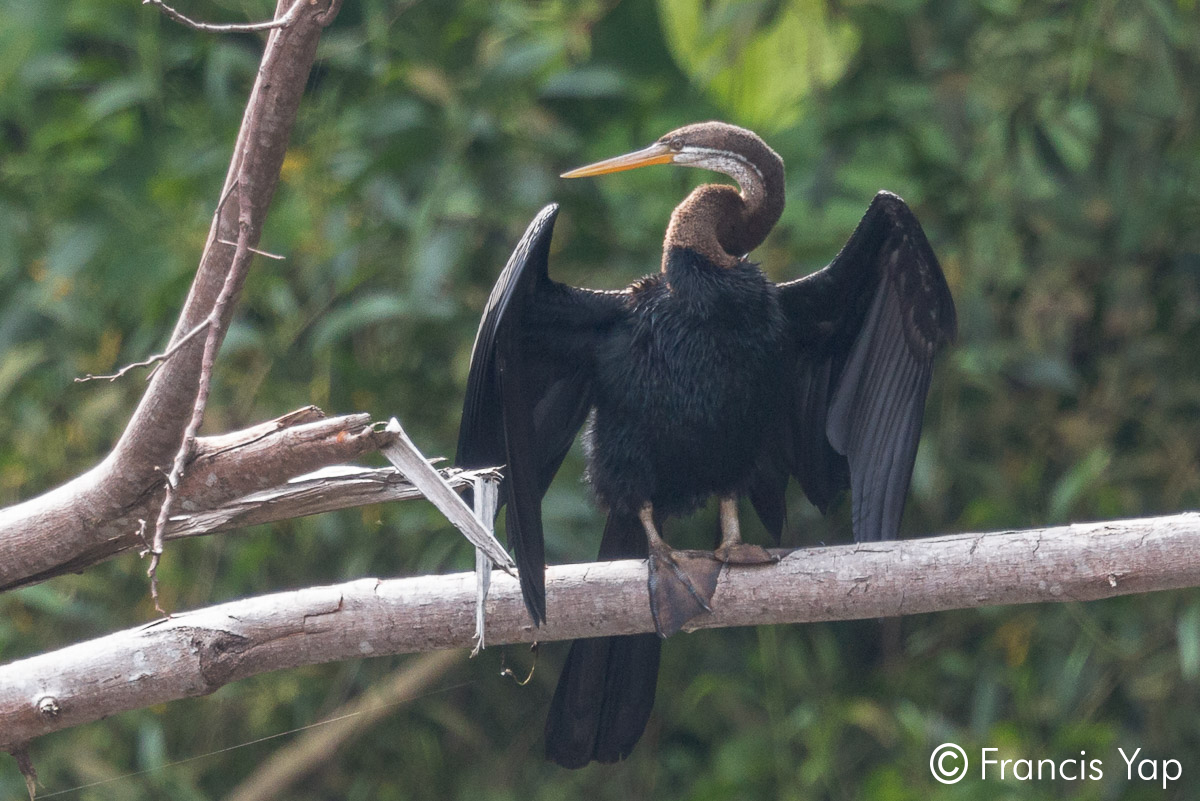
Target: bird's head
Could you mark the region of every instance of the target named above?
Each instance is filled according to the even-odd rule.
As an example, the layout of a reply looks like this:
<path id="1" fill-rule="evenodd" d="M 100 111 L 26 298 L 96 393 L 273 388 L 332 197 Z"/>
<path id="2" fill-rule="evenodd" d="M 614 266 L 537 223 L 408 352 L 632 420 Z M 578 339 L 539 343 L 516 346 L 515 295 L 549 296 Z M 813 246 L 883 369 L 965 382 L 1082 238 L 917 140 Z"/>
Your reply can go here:
<path id="1" fill-rule="evenodd" d="M 770 177 L 782 176 L 783 160 L 754 132 L 724 122 L 710 121 L 680 127 L 664 135 L 648 147 L 566 172 L 561 177 L 576 178 L 605 174 L 658 164 L 676 164 L 712 170 L 730 176 L 739 183 L 748 201 L 763 190 Z"/>
<path id="2" fill-rule="evenodd" d="M 677 232 L 676 239 L 696 240 L 710 233 L 718 237 L 724 252 L 740 257 L 760 243 L 778 219 L 784 203 L 784 169 L 782 160 L 756 133 L 718 120 L 687 125 L 669 132 L 647 147 L 563 173 L 564 178 L 589 177 L 658 164 L 672 164 L 703 168 L 730 176 L 739 184 L 741 203 L 728 187 L 701 187 L 675 210 L 671 231 Z M 735 196 L 732 201 L 739 206 L 735 219 L 731 219 L 726 192 Z M 692 211 L 711 211 L 702 217 Z M 689 217 L 697 221 L 693 224 L 686 224 Z M 668 247 L 673 236 L 668 232 Z"/>

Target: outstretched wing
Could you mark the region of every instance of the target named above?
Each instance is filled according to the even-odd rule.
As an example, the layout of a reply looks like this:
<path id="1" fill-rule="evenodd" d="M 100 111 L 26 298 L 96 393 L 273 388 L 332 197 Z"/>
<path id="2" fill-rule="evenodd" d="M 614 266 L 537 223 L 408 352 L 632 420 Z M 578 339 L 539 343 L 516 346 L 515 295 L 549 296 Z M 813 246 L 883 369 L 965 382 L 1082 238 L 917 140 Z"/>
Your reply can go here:
<path id="1" fill-rule="evenodd" d="M 924 408 L 936 352 L 956 336 L 956 313 L 942 270 L 917 220 L 901 197 L 880 191 L 839 255 L 823 271 L 779 285 L 781 302 L 789 320 L 794 359 L 794 382 L 784 425 L 789 429 L 773 475 L 767 469 L 751 498 L 770 515 L 783 466 L 796 476 L 811 501 L 824 512 L 837 493 L 849 486 L 852 492 L 854 536 L 859 541 L 890 539 L 897 535 L 917 450 Z"/>
<path id="2" fill-rule="evenodd" d="M 540 502 L 590 408 L 595 347 L 625 310 L 624 294 L 577 289 L 552 281 L 548 275 L 548 257 L 557 204 L 546 206 L 530 224 L 492 290 L 473 348 L 455 463 L 464 468 L 506 465 L 500 500 L 507 505 L 507 533 L 517 563 L 525 604 L 536 624 L 545 620 L 544 555 Z"/>

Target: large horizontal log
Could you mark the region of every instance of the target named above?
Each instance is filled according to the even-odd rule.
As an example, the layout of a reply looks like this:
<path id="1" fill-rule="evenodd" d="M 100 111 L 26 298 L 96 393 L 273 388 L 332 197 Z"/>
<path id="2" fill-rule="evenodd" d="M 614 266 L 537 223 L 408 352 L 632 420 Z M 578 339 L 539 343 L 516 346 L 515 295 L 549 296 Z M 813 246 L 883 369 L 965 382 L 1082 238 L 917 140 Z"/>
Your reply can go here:
<path id="1" fill-rule="evenodd" d="M 387 580 L 368 579 L 247 599 L 186 613 L 0 667 L 0 749 L 14 750 L 34 737 L 127 710 L 209 693 L 230 682 L 266 671 L 360 657 L 469 647 L 475 632 L 476 579 L 472 573 Z M 993 605 L 1087 600 L 1200 585 L 1200 513 L 989 534 L 963 534 L 916 540 L 813 548 L 782 552 L 777 564 L 723 570 L 710 613 L 695 621 L 695 628 L 789 623 L 881 617 Z M 530 625 L 515 578 L 495 572 L 487 608 L 487 641 L 491 644 L 557 640 L 652 631 L 643 560 L 550 567 L 547 573 L 548 620 L 539 630 Z"/>

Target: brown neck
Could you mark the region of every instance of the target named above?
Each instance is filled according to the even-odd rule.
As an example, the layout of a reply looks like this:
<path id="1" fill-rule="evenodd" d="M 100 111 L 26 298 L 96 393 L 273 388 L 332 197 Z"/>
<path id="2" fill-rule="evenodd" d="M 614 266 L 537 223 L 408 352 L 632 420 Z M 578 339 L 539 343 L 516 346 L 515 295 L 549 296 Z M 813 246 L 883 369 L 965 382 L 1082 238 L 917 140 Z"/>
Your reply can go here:
<path id="1" fill-rule="evenodd" d="M 781 215 L 785 200 L 783 163 L 772 153 L 773 158 L 760 160 L 757 167 L 739 163 L 732 171 L 742 190 L 728 185 L 703 185 L 694 190 L 673 212 L 664 245 L 664 270 L 667 262 L 666 252 L 673 248 L 689 248 L 698 252 L 719 266 L 731 267 L 762 243 Z"/>

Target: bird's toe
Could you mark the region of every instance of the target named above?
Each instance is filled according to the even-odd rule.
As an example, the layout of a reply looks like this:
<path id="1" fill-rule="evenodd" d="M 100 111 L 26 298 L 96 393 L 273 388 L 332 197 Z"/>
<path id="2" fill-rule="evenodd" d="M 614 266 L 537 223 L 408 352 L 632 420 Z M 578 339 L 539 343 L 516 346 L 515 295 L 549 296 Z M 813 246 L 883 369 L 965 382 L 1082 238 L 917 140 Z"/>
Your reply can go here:
<path id="1" fill-rule="evenodd" d="M 779 557 L 772 554 L 761 546 L 745 543 L 735 543 L 719 546 L 714 553 L 716 559 L 725 564 L 742 565 L 755 565 L 779 562 Z"/>

